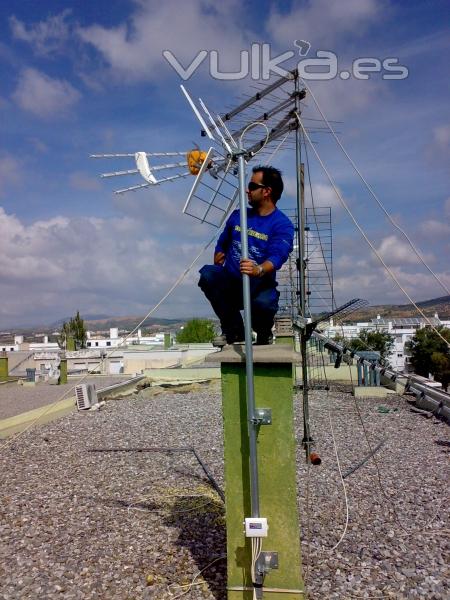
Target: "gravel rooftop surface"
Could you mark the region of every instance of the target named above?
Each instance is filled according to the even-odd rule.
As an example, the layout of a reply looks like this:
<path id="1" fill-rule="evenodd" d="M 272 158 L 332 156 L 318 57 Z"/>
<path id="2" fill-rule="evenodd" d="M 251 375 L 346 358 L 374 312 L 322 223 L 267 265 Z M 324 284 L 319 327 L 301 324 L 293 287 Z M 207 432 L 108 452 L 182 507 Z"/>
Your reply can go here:
<path id="1" fill-rule="evenodd" d="M 0 516 L 0 599 L 66 599 L 137 600 L 177 598 L 185 592 L 185 598 L 226 599 L 225 547 L 225 531 L 222 502 L 210 487 L 193 455 L 142 452 L 94 453 L 87 450 L 97 448 L 167 446 L 194 446 L 222 487 L 223 480 L 221 396 L 218 385 L 195 385 L 175 390 L 148 388 L 127 399 L 111 400 L 101 412 L 75 413 L 23 434 L 0 450 L 1 493 Z M 448 503 L 446 499 L 449 426 L 410 412 L 404 399 L 394 395 L 385 400 L 359 400 L 361 416 L 372 447 L 383 439 L 387 440 L 376 456 L 383 492 L 373 460 L 345 479 L 349 505 L 349 523 L 346 536 L 334 551 L 345 526 L 345 504 L 331 436 L 330 415 L 344 473 L 369 452 L 353 397 L 344 387 L 334 392 L 312 392 L 310 413 L 316 443 L 323 465 L 307 468 L 300 444 L 298 448 L 298 498 L 302 529 L 303 566 L 310 600 L 366 598 L 405 600 L 420 598 L 443 600 L 450 597 L 445 571 L 448 560 Z M 215 558 L 220 558 L 205 570 L 193 588 L 182 587 Z M 297 439 L 303 436 L 301 417 L 297 409 L 296 424 Z M 390 412 L 378 411 L 381 405 Z"/>
<path id="2" fill-rule="evenodd" d="M 0 420 L 8 418 L 55 402 L 64 394 L 76 385 L 81 378 L 70 378 L 68 383 L 64 385 L 51 385 L 45 382 L 40 382 L 32 387 L 27 387 L 19 385 L 15 382 L 0 385 Z M 131 376 L 125 376 L 104 376 L 100 377 L 96 376 L 87 377 L 82 383 L 95 383 L 97 391 L 98 390 L 131 378 Z M 65 397 L 75 396 L 75 392 L 69 394 Z"/>

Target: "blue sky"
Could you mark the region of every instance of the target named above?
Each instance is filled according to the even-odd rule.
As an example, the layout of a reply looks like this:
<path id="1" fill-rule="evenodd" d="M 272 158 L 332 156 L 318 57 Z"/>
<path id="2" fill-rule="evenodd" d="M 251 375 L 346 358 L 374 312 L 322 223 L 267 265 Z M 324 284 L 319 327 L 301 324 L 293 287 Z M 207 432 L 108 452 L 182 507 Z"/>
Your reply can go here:
<path id="1" fill-rule="evenodd" d="M 184 150 L 202 141 L 196 121 L 179 90 L 180 78 L 161 54 L 166 49 L 187 65 L 201 49 L 218 51 L 222 68 L 237 69 L 240 50 L 249 50 L 252 43 L 270 43 L 274 55 L 293 49 L 296 38 L 310 41 L 309 59 L 318 49 L 336 52 L 340 71 L 358 57 L 395 58 L 410 71 L 407 79 L 387 81 L 374 72 L 367 81 L 335 79 L 309 82 L 328 118 L 336 120 L 343 144 L 393 216 L 414 239 L 430 266 L 449 288 L 450 211 L 449 170 L 450 125 L 448 75 L 449 51 L 449 2 L 395 2 L 371 0 L 272 2 L 229 1 L 222 7 L 209 0 L 157 2 L 153 0 L 79 2 L 75 1 L 21 1 L 0 4 L 0 57 L 2 72 L 0 87 L 0 330 L 25 323 L 46 323 L 74 313 L 144 314 L 155 304 L 215 231 L 180 213 L 190 184 L 186 181 L 118 197 L 112 194 L 116 181 L 99 180 L 98 173 L 111 170 L 112 164 L 88 159 L 89 153 Z M 331 138 L 321 135 L 316 146 L 349 204 L 388 264 L 416 301 L 446 294 L 426 271 L 400 234 L 389 225 Z M 310 153 L 316 203 L 333 206 L 335 283 L 338 303 L 359 295 L 375 303 L 407 301 L 391 279 L 384 273 L 332 193 L 331 187 Z M 210 77 L 206 60 L 186 84 L 194 96 L 202 96 L 218 113 L 239 101 L 239 96 L 249 91 L 250 81 L 221 82 Z M 196 285 L 196 269 L 157 313 L 157 317 L 206 315 L 210 312 Z M 272 161 L 286 174 L 286 193 L 279 207 L 293 207 L 294 153 L 283 149 Z M 312 100 L 307 98 L 303 115 L 318 118 Z M 126 161 L 112 168 L 133 168 Z"/>

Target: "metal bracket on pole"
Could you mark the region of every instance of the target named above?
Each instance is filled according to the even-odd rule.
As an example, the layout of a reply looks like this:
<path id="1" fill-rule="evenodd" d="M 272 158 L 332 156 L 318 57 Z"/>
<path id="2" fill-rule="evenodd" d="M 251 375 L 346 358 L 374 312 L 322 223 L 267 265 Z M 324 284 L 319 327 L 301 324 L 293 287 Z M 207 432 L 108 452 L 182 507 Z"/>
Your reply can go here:
<path id="1" fill-rule="evenodd" d="M 278 556 L 278 552 L 272 551 L 262 551 L 260 554 L 256 564 L 256 568 L 263 576 L 267 574 L 270 570 L 274 569 L 278 569 L 279 565 Z"/>
<path id="2" fill-rule="evenodd" d="M 251 422 L 255 425 L 272 425 L 272 410 L 264 408 L 255 409 L 254 417 Z"/>

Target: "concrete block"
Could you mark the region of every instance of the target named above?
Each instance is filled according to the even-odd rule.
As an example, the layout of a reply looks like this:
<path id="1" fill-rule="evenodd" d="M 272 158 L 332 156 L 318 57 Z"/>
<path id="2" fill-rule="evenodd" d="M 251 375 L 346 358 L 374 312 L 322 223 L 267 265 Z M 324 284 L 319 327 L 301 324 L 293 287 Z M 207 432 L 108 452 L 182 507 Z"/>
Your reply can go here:
<path id="1" fill-rule="evenodd" d="M 301 360 L 301 355 L 295 351 L 291 345 L 274 344 L 265 346 L 253 346 L 253 363 L 280 364 L 286 364 L 299 363 Z M 214 354 L 210 354 L 206 357 L 205 362 L 224 363 L 245 363 L 245 346 L 240 344 L 226 345 L 223 350 Z"/>
<path id="2" fill-rule="evenodd" d="M 279 555 L 279 568 L 269 572 L 264 581 L 265 590 L 263 596 L 267 600 L 280 600 L 283 596 L 295 600 L 304 600 L 304 591 L 301 570 L 299 521 L 297 511 L 297 500 L 292 390 L 292 360 L 298 360 L 290 346 L 273 345 L 255 348 L 256 359 L 254 373 L 256 407 L 272 409 L 272 425 L 262 425 L 258 434 L 258 466 L 261 516 L 267 517 L 269 525 L 269 536 L 263 539 L 263 550 L 277 551 Z M 237 351 L 228 347 L 214 358 L 225 358 L 221 365 L 223 404 L 227 540 L 228 600 L 252 600 L 250 573 L 251 553 L 250 540 L 243 535 L 243 519 L 251 515 L 248 430 L 246 394 L 246 375 L 241 348 Z"/>
<path id="3" fill-rule="evenodd" d="M 388 390 L 386 388 L 379 386 L 356 386 L 354 389 L 354 398 L 386 398 L 388 394 Z"/>

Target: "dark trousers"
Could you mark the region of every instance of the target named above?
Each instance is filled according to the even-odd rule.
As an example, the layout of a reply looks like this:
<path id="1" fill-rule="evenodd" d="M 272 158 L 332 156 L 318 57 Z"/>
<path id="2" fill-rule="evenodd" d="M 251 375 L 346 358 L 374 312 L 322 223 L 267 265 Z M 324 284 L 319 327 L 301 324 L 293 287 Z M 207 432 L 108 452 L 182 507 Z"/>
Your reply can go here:
<path id="1" fill-rule="evenodd" d="M 224 267 L 217 265 L 205 265 L 200 270 L 200 279 L 198 284 L 211 304 L 213 309 L 220 321 L 223 334 L 229 339 L 244 339 L 244 326 L 242 317 L 240 312 L 243 308 L 243 291 L 242 278 L 238 278 L 230 274 Z M 265 278 L 250 278 L 251 313 L 252 317 L 252 328 L 261 339 L 269 336 L 274 323 L 274 318 L 278 308 L 279 293 L 274 282 Z"/>

